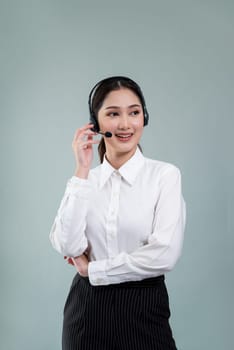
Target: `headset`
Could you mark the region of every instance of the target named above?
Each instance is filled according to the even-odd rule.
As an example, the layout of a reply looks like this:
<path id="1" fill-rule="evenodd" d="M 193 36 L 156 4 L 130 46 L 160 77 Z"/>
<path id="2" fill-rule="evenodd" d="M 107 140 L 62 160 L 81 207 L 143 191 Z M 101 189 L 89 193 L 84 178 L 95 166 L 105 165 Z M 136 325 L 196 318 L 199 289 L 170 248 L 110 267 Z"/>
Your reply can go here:
<path id="1" fill-rule="evenodd" d="M 149 119 L 149 115 L 146 106 L 145 100 L 142 92 L 141 89 L 138 84 L 131 79 L 127 77 L 123 76 L 111 76 L 113 77 L 106 78 L 98 82 L 92 89 L 89 95 L 88 104 L 89 105 L 90 121 L 94 126 L 92 129 L 93 131 L 98 132 L 100 131 L 98 120 L 93 110 L 92 106 L 94 97 L 99 88 L 105 84 L 109 84 L 113 82 L 119 82 L 121 85 L 121 81 L 124 81 L 130 83 L 133 88 L 132 90 L 137 93 L 137 94 L 139 98 L 143 109 L 144 119 L 144 126 L 148 125 Z M 112 136 L 109 136 L 105 135 L 105 136 L 110 137 Z"/>

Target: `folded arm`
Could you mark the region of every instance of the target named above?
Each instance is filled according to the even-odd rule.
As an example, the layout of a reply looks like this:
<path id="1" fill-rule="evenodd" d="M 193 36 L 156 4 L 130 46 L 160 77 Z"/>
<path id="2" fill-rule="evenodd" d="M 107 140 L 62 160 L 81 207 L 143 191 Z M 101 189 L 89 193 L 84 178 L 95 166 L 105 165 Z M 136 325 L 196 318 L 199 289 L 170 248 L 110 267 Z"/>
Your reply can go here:
<path id="1" fill-rule="evenodd" d="M 182 196 L 180 171 L 176 167 L 172 166 L 162 175 L 160 185 L 161 191 L 160 196 L 155 209 L 154 231 L 149 235 L 147 243 L 130 254 L 122 252 L 113 258 L 93 261 L 88 264 L 88 273 L 91 285 L 105 285 L 119 283 L 134 280 L 141 280 L 145 278 L 154 277 L 158 276 L 172 269 L 175 265 L 181 253 L 185 223 L 185 204 Z"/>
<path id="2" fill-rule="evenodd" d="M 87 239 L 85 234 L 86 222 L 86 218 L 88 206 L 89 196 L 91 190 L 90 181 L 74 177 L 68 182 L 66 190 L 50 233 L 50 239 L 53 246 L 59 253 L 69 257 L 80 256 L 87 248 Z"/>

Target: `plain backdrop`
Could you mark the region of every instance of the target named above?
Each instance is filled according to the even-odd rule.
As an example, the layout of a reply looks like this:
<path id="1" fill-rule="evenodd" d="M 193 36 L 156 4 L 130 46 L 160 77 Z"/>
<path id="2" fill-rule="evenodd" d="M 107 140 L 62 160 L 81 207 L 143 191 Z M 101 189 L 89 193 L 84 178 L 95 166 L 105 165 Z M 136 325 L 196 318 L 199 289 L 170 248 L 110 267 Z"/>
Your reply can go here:
<path id="1" fill-rule="evenodd" d="M 73 175 L 75 165 L 71 148 L 74 131 L 88 120 L 88 94 L 94 84 L 99 80 L 110 75 L 127 75 L 139 83 L 144 93 L 150 118 L 141 143 L 145 156 L 170 162 L 178 166 L 182 174 L 184 195 L 187 205 L 187 222 L 183 254 L 175 269 L 166 276 L 171 306 L 171 324 L 179 350 L 229 350 L 234 348 L 233 332 L 234 261 L 233 257 L 234 229 L 233 151 L 234 51 L 234 2 L 226 0 L 150 0 L 142 1 L 120 0 L 116 1 L 60 0 L 0 0 L 0 56 L 1 180 L 0 185 L 1 211 L 1 303 L 0 348 L 6 350 L 60 350 L 63 306 L 75 271 L 51 247 L 48 236 L 68 179 Z M 94 166 L 99 162 L 95 156 Z"/>

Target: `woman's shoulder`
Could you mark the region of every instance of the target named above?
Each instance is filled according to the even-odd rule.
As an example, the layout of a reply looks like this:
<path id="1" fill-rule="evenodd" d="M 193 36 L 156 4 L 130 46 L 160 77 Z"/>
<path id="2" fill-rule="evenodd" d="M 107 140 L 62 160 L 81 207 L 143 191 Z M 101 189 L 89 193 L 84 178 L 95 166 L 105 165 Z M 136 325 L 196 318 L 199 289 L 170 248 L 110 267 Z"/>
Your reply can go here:
<path id="1" fill-rule="evenodd" d="M 180 172 L 180 170 L 176 164 L 165 161 L 156 159 L 154 159 L 145 157 L 145 165 L 151 169 L 161 173 L 164 173 L 168 171 L 176 172 Z"/>
<path id="2" fill-rule="evenodd" d="M 148 180 L 148 182 L 152 181 L 155 183 L 160 185 L 165 184 L 169 185 L 171 183 L 180 183 L 181 175 L 180 170 L 175 164 L 165 161 L 154 159 L 149 158 L 145 158 L 145 169 L 142 174 L 142 176 L 145 176 Z"/>

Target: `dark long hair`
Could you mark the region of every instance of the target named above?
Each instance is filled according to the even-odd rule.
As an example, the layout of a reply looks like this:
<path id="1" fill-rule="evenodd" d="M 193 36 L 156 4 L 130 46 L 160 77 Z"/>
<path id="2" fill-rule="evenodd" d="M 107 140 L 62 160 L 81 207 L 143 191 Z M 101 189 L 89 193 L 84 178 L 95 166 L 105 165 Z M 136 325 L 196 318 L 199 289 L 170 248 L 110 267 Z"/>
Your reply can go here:
<path id="1" fill-rule="evenodd" d="M 143 95 L 139 86 L 134 81 L 127 77 L 119 76 L 107 78 L 97 83 L 91 92 L 89 98 L 89 105 L 91 117 L 91 121 L 95 124 L 97 129 L 99 130 L 98 119 L 98 113 L 106 97 L 111 91 L 118 90 L 122 88 L 126 88 L 131 90 L 134 94 L 138 96 L 141 102 L 144 113 L 144 125 L 146 125 L 148 121 L 148 114 L 146 110 L 145 101 Z M 102 163 L 106 152 L 106 148 L 104 138 L 102 138 L 98 147 L 98 151 L 101 164 Z M 141 151 L 142 151 L 140 145 L 138 145 Z M 145 118 L 147 118 L 147 122 L 145 122 Z"/>

